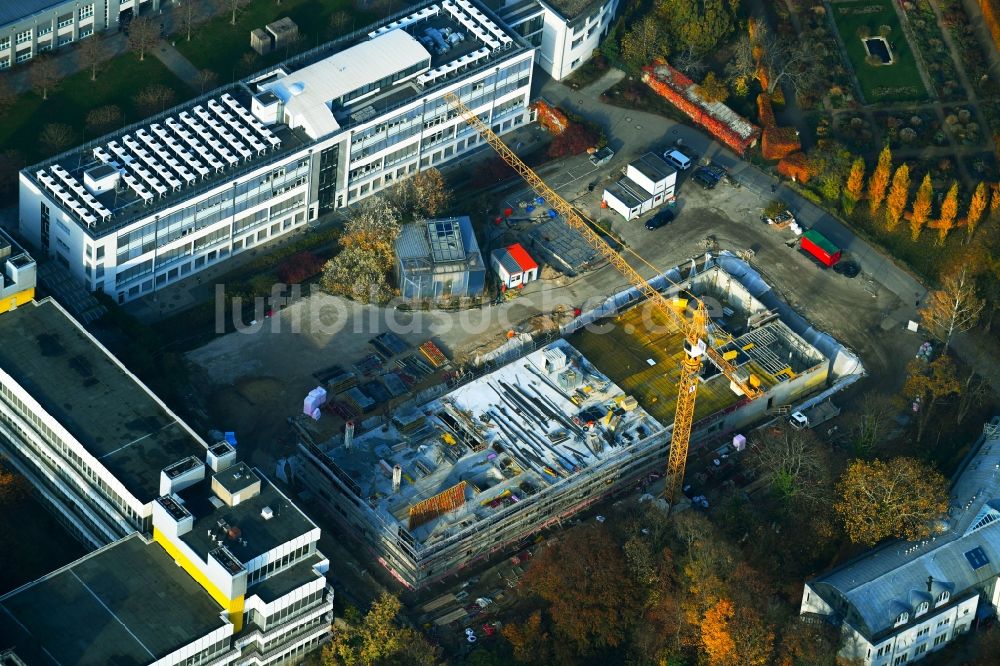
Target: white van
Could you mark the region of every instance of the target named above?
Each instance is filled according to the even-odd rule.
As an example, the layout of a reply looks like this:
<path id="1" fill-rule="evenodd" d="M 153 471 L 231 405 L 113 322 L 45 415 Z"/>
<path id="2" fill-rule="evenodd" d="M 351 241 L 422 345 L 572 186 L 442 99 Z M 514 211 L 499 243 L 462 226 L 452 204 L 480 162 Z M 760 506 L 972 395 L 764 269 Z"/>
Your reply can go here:
<path id="1" fill-rule="evenodd" d="M 691 160 L 682 153 L 676 150 L 668 150 L 663 155 L 664 159 L 669 163 L 681 170 L 687 170 L 691 165 Z"/>

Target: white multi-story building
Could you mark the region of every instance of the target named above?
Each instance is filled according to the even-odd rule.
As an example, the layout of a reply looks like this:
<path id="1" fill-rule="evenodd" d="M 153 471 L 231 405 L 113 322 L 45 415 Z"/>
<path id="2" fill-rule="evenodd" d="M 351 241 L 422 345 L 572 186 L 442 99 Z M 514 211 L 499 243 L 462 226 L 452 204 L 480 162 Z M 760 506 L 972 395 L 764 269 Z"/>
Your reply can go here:
<path id="1" fill-rule="evenodd" d="M 967 459 L 950 492 L 951 502 L 947 518 L 930 539 L 919 542 L 891 542 L 805 584 L 800 612 L 805 620 L 839 623 L 842 631 L 841 657 L 869 666 L 897 666 L 920 659 L 968 631 L 979 620 L 995 614 L 1000 603 L 1000 479 L 1000 418 L 996 418 L 984 427 L 984 434 Z"/>
<path id="2" fill-rule="evenodd" d="M 620 0 L 500 0 L 500 16 L 508 26 L 538 48 L 537 63 L 544 71 L 558 81 L 566 78 L 590 58 L 608 32 Z"/>
<path id="3" fill-rule="evenodd" d="M 56 663 L 279 664 L 315 647 L 329 635 L 332 594 L 324 576 L 330 565 L 317 548 L 320 530 L 260 473 L 236 461 L 235 447 L 224 441 L 209 445 L 192 431 L 53 300 L 26 303 L 0 317 L 0 452 L 29 481 L 57 518 L 94 553 L 0 599 L 0 615 L 14 620 L 0 622 L 0 649 L 10 648 L 28 664 L 43 650 L 56 655 Z"/>
<path id="4" fill-rule="evenodd" d="M 437 0 L 415 5 L 361 34 L 327 44 L 252 77 L 22 171 L 20 178 L 20 226 L 23 236 L 47 254 L 53 256 L 92 290 L 105 292 L 121 303 L 148 293 L 256 245 L 296 229 L 322 212 L 350 205 L 425 168 L 442 164 L 483 143 L 443 97 L 452 92 L 501 134 L 527 122 L 534 50 L 484 8 L 469 0 Z"/>
<path id="5" fill-rule="evenodd" d="M 653 153 L 647 153 L 627 165 L 624 176 L 604 189 L 602 200 L 609 208 L 619 213 L 627 220 L 633 219 L 675 198 L 676 170 L 665 161 Z"/>
<path id="6" fill-rule="evenodd" d="M 160 9 L 161 0 L 7 0 L 0 3 L 0 70 L 29 61 L 38 54 L 73 43 L 94 34 L 117 28 L 133 15 L 142 11 Z"/>

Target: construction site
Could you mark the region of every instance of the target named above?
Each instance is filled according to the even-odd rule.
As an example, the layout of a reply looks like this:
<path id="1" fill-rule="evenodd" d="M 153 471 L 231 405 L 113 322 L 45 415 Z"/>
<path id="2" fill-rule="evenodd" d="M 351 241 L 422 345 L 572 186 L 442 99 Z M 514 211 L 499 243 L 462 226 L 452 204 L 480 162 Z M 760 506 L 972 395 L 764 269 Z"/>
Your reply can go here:
<path id="1" fill-rule="evenodd" d="M 560 338 L 545 343 L 490 372 L 472 376 L 439 398 L 400 405 L 384 424 L 361 433 L 351 422 L 343 434 L 324 442 L 301 441 L 296 476 L 404 587 L 419 588 L 496 555 L 518 549 L 533 535 L 612 494 L 631 489 L 639 479 L 666 467 L 685 341 L 678 322 L 662 317 L 635 288 L 615 294 L 562 328 Z M 729 254 L 704 258 L 683 269 L 673 269 L 652 282 L 683 311 L 691 298 L 710 307 L 713 343 L 720 354 L 760 392 L 749 400 L 714 363 L 706 361 L 699 378 L 691 448 L 709 446 L 738 457 L 742 428 L 819 402 L 865 373 L 856 356 L 790 310 L 751 267 Z"/>

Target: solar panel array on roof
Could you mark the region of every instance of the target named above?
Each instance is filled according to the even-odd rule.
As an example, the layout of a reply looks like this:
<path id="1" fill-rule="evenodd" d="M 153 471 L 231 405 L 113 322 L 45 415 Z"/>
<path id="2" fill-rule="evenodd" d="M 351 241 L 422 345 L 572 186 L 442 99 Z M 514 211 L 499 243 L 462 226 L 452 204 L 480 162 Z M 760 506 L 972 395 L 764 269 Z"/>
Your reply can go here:
<path id="1" fill-rule="evenodd" d="M 973 570 L 977 570 L 989 564 L 989 560 L 982 548 L 977 546 L 971 550 L 965 552 L 965 556 Z"/>

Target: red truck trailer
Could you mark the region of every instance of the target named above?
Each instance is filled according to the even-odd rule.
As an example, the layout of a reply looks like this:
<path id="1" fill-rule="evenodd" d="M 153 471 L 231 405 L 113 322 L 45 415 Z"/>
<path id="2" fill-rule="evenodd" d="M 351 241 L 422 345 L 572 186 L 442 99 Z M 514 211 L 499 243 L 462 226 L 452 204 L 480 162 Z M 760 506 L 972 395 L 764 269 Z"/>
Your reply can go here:
<path id="1" fill-rule="evenodd" d="M 801 249 L 817 259 L 821 263 L 827 267 L 831 267 L 839 261 L 843 252 L 821 233 L 815 230 L 809 230 L 804 233 L 801 239 Z"/>

